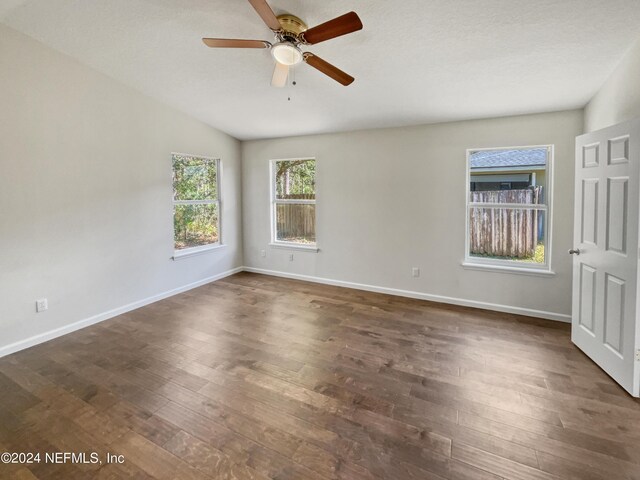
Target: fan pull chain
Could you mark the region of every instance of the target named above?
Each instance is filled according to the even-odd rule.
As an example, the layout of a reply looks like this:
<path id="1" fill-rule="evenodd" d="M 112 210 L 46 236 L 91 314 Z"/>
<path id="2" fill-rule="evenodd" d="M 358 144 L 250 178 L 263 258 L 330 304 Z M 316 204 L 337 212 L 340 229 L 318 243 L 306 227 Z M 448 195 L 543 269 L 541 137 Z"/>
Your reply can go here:
<path id="1" fill-rule="evenodd" d="M 292 79 L 291 84 L 292 87 L 294 87 L 298 84 L 297 83 L 295 79 L 295 73 L 296 69 L 292 67 L 290 70 L 290 78 Z M 288 101 L 291 101 L 291 94 L 289 94 L 288 97 Z"/>

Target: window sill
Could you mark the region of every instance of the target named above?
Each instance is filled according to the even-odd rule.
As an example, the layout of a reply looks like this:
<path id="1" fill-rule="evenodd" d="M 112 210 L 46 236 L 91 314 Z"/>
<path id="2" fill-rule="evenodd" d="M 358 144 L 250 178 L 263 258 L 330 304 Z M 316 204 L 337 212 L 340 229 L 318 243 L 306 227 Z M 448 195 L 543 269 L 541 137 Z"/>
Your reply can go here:
<path id="1" fill-rule="evenodd" d="M 555 276 L 555 272 L 549 269 L 542 269 L 510 266 L 476 263 L 465 261 L 461 263 L 464 269 L 473 270 L 490 271 L 494 272 L 525 275 L 546 277 Z"/>
<path id="2" fill-rule="evenodd" d="M 195 247 L 183 250 L 175 251 L 173 256 L 170 258 L 173 260 L 180 260 L 189 257 L 199 255 L 226 248 L 226 245 L 222 244 L 214 244 L 200 247 Z"/>
<path id="3" fill-rule="evenodd" d="M 314 245 L 304 245 L 300 244 L 284 243 L 273 242 L 269 244 L 272 248 L 306 251 L 312 253 L 316 253 L 320 250 Z"/>

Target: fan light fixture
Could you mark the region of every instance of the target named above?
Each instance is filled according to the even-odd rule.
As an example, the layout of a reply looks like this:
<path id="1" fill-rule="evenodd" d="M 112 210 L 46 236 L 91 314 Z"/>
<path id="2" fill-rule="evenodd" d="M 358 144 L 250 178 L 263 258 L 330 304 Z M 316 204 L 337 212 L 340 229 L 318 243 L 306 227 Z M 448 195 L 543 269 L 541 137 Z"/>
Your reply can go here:
<path id="1" fill-rule="evenodd" d="M 286 13 L 276 16 L 266 0 L 248 0 L 252 6 L 275 37 L 275 43 L 264 40 L 213 38 L 206 37 L 202 39 L 206 46 L 213 48 L 260 49 L 270 49 L 276 64 L 272 78 L 271 85 L 275 87 L 284 87 L 291 72 L 293 66 L 303 62 L 341 84 L 345 86 L 349 85 L 355 80 L 352 76 L 310 52 L 300 50 L 308 45 L 313 45 L 361 30 L 363 26 L 361 21 L 357 14 L 352 11 L 309 29 L 304 21 L 294 15 Z"/>
<path id="2" fill-rule="evenodd" d="M 280 63 L 284 65 L 291 66 L 300 63 L 303 59 L 302 51 L 291 42 L 281 42 L 273 45 L 272 48 L 272 54 L 275 60 Z"/>

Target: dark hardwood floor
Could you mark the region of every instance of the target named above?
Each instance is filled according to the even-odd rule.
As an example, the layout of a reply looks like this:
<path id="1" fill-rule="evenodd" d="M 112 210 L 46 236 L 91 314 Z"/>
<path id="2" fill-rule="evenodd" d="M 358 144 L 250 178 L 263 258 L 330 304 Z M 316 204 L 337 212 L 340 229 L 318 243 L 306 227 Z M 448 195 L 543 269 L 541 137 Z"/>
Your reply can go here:
<path id="1" fill-rule="evenodd" d="M 640 479 L 640 405 L 571 344 L 569 325 L 252 274 L 242 273 L 157 303 L 0 360 L 0 452 L 41 452 L 42 462 L 28 465 L 0 464 L 1 478 L 82 479 L 154 478 L 161 479 L 487 479 Z M 97 452 L 102 463 L 44 463 L 45 452 Z M 124 463 L 106 463 L 106 453 L 124 456 Z"/>

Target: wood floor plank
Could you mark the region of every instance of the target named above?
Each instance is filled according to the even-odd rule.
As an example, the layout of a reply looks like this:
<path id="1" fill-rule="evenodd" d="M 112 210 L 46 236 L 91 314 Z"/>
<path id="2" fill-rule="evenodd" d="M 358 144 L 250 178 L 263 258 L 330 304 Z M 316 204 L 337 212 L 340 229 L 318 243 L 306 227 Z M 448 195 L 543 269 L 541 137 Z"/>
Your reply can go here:
<path id="1" fill-rule="evenodd" d="M 191 478 L 200 480 L 212 477 L 199 472 L 168 451 L 160 447 L 134 432 L 131 432 L 114 443 L 111 447 L 115 453 L 123 455 L 126 459 L 139 467 L 153 477 L 160 479 Z"/>
<path id="2" fill-rule="evenodd" d="M 605 468 L 612 472 L 632 470 L 640 474 L 640 469 L 637 463 L 637 459 L 633 458 L 628 461 L 592 450 L 586 449 L 571 442 L 565 442 L 532 432 L 478 417 L 462 414 L 460 418 L 460 423 L 468 428 L 475 429 L 490 435 L 495 436 L 514 443 L 531 448 L 537 451 L 560 457 L 564 459 L 597 468 Z"/>
<path id="3" fill-rule="evenodd" d="M 540 470 L 529 467 L 486 452 L 463 444 L 454 443 L 452 450 L 452 457 L 477 468 L 503 477 L 515 480 L 558 480 L 560 478 Z"/>
<path id="4" fill-rule="evenodd" d="M 228 480 L 268 480 L 266 476 L 241 463 L 236 463 L 232 462 L 229 456 L 211 445 L 196 438 L 183 431 L 179 431 L 176 435 L 165 444 L 164 448 L 180 458 L 195 468 L 215 479 Z"/>
<path id="5" fill-rule="evenodd" d="M 569 460 L 553 455 L 542 452 L 537 453 L 541 470 L 548 472 L 562 478 L 578 480 L 612 480 L 616 479 L 633 480 L 640 478 L 640 473 L 636 466 L 628 466 L 621 464 L 615 471 L 609 471 L 599 466 L 592 466 Z"/>

